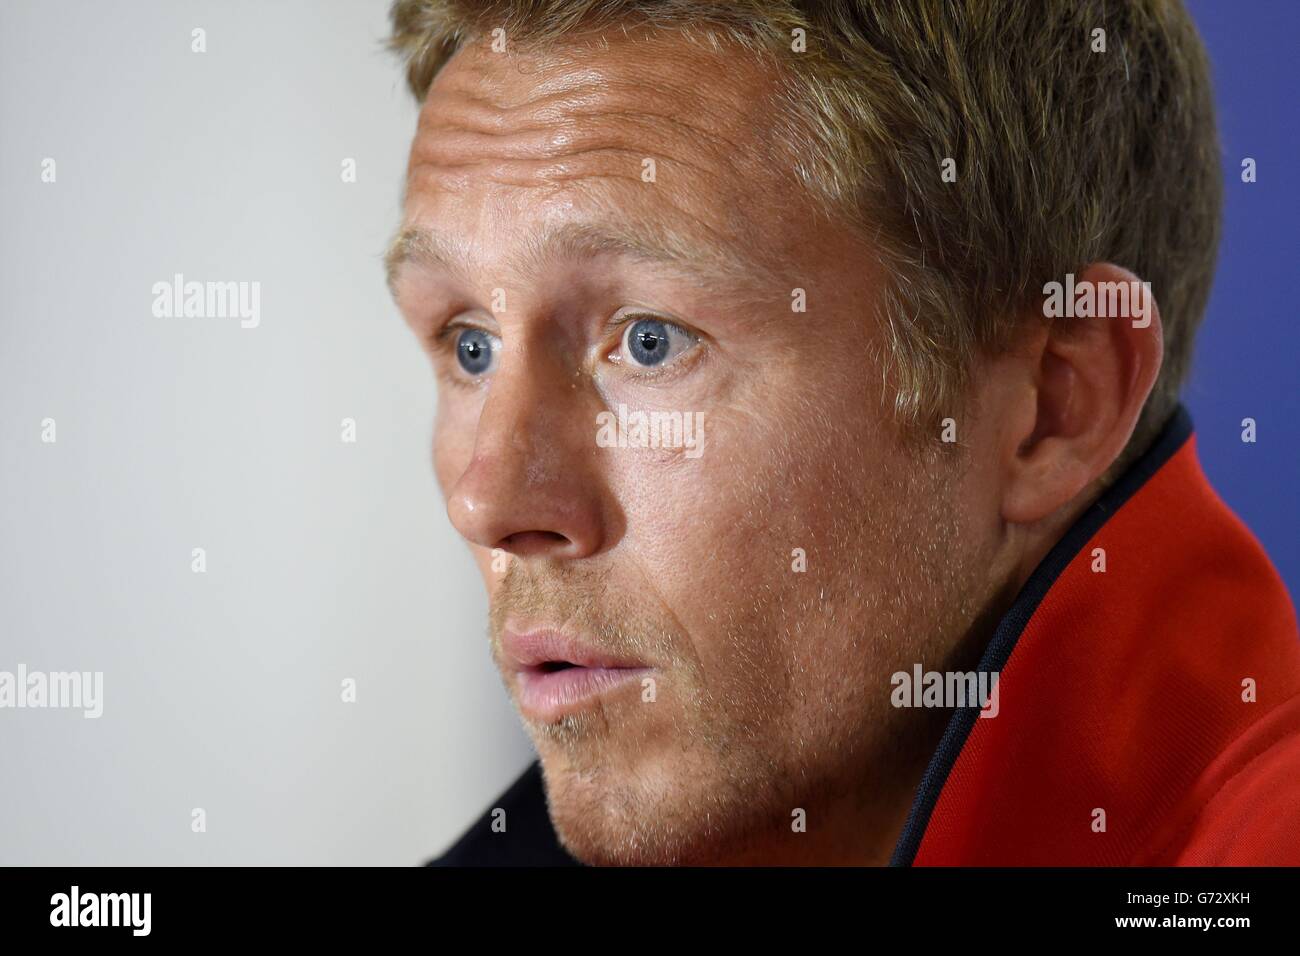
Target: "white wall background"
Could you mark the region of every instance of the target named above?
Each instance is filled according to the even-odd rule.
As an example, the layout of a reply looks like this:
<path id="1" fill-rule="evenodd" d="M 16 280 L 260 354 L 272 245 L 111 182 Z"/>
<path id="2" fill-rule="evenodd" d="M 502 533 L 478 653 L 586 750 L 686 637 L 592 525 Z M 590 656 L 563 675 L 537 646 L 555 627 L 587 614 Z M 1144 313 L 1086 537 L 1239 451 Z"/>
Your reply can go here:
<path id="1" fill-rule="evenodd" d="M 428 456 L 434 397 L 432 373 L 385 292 L 380 257 L 397 221 L 402 173 L 416 114 L 395 59 L 383 51 L 387 0 L 197 2 L 4 0 L 0 5 L 0 669 L 103 671 L 104 716 L 86 720 L 79 711 L 0 709 L 0 864 L 415 864 L 446 846 L 526 764 L 531 754 L 487 654 L 485 597 L 467 552 L 447 522 Z M 236 318 L 155 318 L 151 286 L 181 272 L 187 279 L 261 282 L 261 325 L 245 330 Z M 207 573 L 191 573 L 191 550 L 206 548 Z M 357 420 L 356 444 L 340 441 L 342 418 Z M 342 679 L 357 680 L 357 703 L 340 701 Z M 207 811 L 207 833 L 190 831 L 194 807 Z M 191 52 L 191 30 L 206 29 L 206 53 Z M 355 157 L 358 182 L 343 183 L 341 162 Z M 56 419 L 57 442 L 41 442 L 44 418 Z M 44 158 L 56 160 L 56 183 L 41 182 Z"/>

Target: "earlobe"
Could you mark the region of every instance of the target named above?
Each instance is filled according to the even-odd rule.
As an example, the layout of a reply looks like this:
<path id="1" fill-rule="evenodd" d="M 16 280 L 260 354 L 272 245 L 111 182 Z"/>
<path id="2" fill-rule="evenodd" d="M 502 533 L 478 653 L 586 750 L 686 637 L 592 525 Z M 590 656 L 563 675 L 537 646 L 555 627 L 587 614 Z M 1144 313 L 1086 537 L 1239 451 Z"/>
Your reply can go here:
<path id="1" fill-rule="evenodd" d="M 1109 263 L 1096 263 L 1058 283 L 1048 283 L 1044 290 L 1044 316 L 1050 323 L 1040 345 L 1032 354 L 1034 383 L 1032 428 L 1020 438 L 1009 460 L 1003 502 L 1003 519 L 1014 524 L 1032 524 L 1049 518 L 1088 493 L 1126 447 L 1158 375 L 1163 353 L 1161 320 L 1149 285 L 1127 270 Z"/>

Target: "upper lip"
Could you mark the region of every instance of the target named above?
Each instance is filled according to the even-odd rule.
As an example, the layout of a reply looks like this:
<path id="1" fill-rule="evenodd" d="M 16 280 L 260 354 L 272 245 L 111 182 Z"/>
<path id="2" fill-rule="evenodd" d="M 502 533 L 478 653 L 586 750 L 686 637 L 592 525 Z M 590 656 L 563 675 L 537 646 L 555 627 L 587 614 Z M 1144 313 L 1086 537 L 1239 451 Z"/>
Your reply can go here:
<path id="1" fill-rule="evenodd" d="M 605 651 L 589 641 L 548 628 L 539 628 L 526 631 L 505 630 L 502 639 L 503 660 L 511 671 L 521 671 L 537 668 L 549 663 L 565 663 L 576 666 L 594 668 L 626 668 L 645 667 L 645 663 L 626 656 Z"/>

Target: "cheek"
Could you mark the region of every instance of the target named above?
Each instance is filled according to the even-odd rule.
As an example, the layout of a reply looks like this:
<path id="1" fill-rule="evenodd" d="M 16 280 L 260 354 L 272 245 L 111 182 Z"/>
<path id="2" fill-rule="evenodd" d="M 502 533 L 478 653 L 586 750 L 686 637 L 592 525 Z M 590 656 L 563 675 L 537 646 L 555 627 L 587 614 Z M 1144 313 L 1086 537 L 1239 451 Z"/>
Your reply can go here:
<path id="1" fill-rule="evenodd" d="M 692 652 L 713 687 L 733 698 L 773 693 L 772 684 L 786 684 L 785 676 L 807 663 L 805 645 L 818 641 L 824 612 L 843 591 L 840 567 L 846 563 L 845 543 L 861 539 L 841 526 L 846 516 L 862 514 L 850 499 L 865 477 L 846 466 L 843 435 L 819 436 L 812 422 L 789 423 L 774 415 L 718 413 L 706 422 L 706 448 L 697 460 L 658 460 L 646 454 L 618 463 L 618 496 L 627 518 L 627 548 L 692 642 Z"/>
<path id="2" fill-rule="evenodd" d="M 775 586 L 791 587 L 807 577 L 791 568 L 800 549 L 811 570 L 824 572 L 847 557 L 841 551 L 858 543 L 851 533 L 862 522 L 868 490 L 879 481 L 880 454 L 872 452 L 873 438 L 861 424 L 855 433 L 831 423 L 853 422 L 855 415 L 809 414 L 805 408 L 785 408 L 769 403 L 739 401 L 729 408 L 713 405 L 706 414 L 704 451 L 697 459 L 656 458 L 645 454 L 619 462 L 619 499 L 628 513 L 628 529 L 637 553 L 658 568 L 660 579 L 672 582 L 676 589 L 697 590 L 720 583 L 756 593 Z"/>

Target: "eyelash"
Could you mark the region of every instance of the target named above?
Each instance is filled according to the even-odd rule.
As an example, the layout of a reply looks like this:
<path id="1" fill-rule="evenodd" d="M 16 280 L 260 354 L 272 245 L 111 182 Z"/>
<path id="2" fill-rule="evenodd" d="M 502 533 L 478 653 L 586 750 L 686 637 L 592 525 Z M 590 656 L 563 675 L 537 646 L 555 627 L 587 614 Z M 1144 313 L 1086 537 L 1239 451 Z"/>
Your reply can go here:
<path id="1" fill-rule="evenodd" d="M 624 314 L 607 321 L 601 331 L 601 339 L 605 340 L 617 333 L 615 350 L 621 349 L 624 333 L 628 326 L 642 320 L 650 319 L 672 326 L 692 340 L 692 345 L 665 368 L 646 369 L 620 361 L 613 362 L 621 367 L 633 369 L 632 374 L 643 381 L 662 380 L 680 372 L 686 358 L 701 338 L 697 333 L 677 323 L 656 315 L 648 314 Z M 443 362 L 453 366 L 445 375 L 446 380 L 456 386 L 473 389 L 479 385 L 483 377 L 470 377 L 460 368 L 456 358 L 456 339 L 459 332 L 466 329 L 476 329 L 490 335 L 488 330 L 477 324 L 453 319 L 434 333 L 430 340 L 433 351 Z M 610 350 L 602 349 L 602 357 L 607 358 L 611 354 Z"/>

